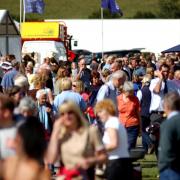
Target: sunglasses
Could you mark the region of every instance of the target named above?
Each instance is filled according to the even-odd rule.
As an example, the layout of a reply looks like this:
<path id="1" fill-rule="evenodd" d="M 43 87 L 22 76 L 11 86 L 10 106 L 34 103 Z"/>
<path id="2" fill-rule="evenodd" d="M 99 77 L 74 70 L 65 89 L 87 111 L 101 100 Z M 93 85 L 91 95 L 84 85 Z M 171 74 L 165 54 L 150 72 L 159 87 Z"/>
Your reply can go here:
<path id="1" fill-rule="evenodd" d="M 64 116 L 65 114 L 70 115 L 74 114 L 74 112 L 72 111 L 67 111 L 69 112 L 64 112 L 60 113 L 60 116 Z"/>

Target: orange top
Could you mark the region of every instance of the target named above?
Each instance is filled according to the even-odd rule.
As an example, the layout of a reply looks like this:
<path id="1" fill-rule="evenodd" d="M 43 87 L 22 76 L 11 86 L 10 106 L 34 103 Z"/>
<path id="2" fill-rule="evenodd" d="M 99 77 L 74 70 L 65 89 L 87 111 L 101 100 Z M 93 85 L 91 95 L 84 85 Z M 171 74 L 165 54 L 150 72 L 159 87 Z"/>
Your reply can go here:
<path id="1" fill-rule="evenodd" d="M 123 94 L 122 94 L 117 97 L 118 110 L 120 122 L 126 127 L 129 127 L 139 125 L 140 121 L 139 120 L 139 115 L 138 115 L 140 111 L 140 104 L 138 98 L 135 96 L 133 96 L 129 97 L 129 99 L 126 103 L 123 99 Z"/>

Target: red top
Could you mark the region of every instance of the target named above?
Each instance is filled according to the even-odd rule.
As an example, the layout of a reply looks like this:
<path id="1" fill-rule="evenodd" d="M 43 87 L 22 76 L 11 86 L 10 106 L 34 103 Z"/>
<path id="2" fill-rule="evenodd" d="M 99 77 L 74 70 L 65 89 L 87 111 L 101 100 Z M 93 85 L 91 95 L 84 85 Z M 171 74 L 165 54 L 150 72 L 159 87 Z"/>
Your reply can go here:
<path id="1" fill-rule="evenodd" d="M 140 105 L 138 98 L 135 96 L 133 96 L 129 97 L 129 99 L 126 103 L 123 99 L 123 94 L 122 94 L 117 97 L 118 109 L 119 117 L 120 121 L 125 127 L 129 127 L 139 125 L 140 121 L 139 122 Z"/>

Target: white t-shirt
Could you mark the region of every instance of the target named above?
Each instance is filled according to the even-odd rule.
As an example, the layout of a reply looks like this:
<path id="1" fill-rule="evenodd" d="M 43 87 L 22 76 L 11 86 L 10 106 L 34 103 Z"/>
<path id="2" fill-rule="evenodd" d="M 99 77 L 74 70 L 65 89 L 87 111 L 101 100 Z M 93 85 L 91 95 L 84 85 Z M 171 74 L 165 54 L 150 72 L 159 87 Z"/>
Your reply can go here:
<path id="1" fill-rule="evenodd" d="M 105 126 L 105 132 L 103 138 L 103 142 L 105 145 L 110 143 L 110 139 L 108 134 L 106 130 L 108 128 L 112 128 L 117 130 L 118 132 L 118 147 L 114 150 L 110 152 L 108 152 L 108 159 L 111 160 L 121 158 L 125 158 L 129 157 L 128 146 L 127 134 L 126 130 L 122 124 L 121 125 L 117 117 L 111 117 L 106 121 Z"/>
<path id="2" fill-rule="evenodd" d="M 10 156 L 15 154 L 15 151 L 11 149 L 10 150 L 7 146 L 8 140 L 11 140 L 15 138 L 16 134 L 16 127 L 9 127 L 11 128 L 6 128 L 0 129 L 0 159 L 4 159 Z"/>

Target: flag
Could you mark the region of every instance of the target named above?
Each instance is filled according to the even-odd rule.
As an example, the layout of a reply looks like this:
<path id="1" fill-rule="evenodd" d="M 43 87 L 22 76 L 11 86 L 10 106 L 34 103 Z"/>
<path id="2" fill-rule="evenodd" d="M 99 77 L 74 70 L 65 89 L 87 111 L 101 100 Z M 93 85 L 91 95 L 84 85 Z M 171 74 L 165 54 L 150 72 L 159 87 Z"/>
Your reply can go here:
<path id="1" fill-rule="evenodd" d="M 43 0 L 25 0 L 24 4 L 25 2 L 25 13 L 35 13 L 42 14 L 44 11 L 45 4 Z"/>
<path id="2" fill-rule="evenodd" d="M 119 13 L 122 17 L 123 15 L 123 13 L 116 1 L 117 0 L 102 0 L 101 3 L 101 7 L 104 9 L 109 9 L 112 14 Z"/>

